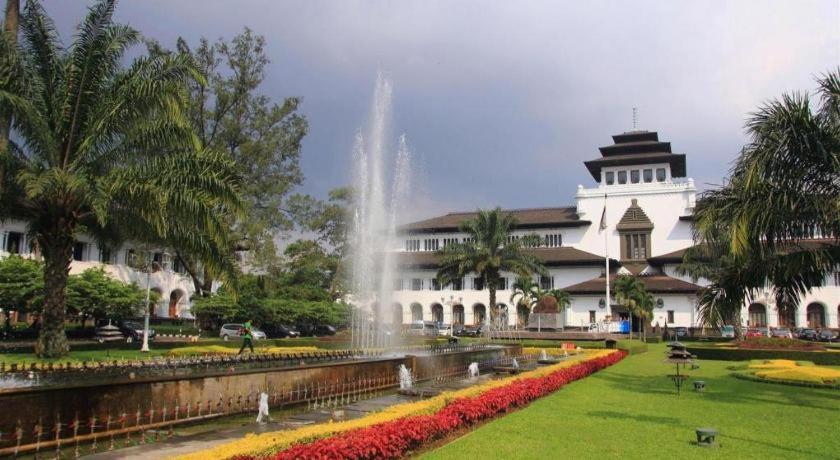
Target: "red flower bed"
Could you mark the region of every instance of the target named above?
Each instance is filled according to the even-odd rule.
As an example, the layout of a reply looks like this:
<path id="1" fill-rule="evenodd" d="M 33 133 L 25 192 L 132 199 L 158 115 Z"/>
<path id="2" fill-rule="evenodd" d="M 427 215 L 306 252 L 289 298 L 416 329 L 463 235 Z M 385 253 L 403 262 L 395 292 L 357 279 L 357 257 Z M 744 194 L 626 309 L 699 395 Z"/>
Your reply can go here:
<path id="1" fill-rule="evenodd" d="M 476 397 L 457 399 L 434 415 L 412 416 L 351 431 L 305 444 L 300 444 L 275 454 L 271 458 L 276 460 L 295 459 L 374 459 L 397 458 L 429 441 L 443 437 L 454 430 L 472 425 L 480 421 L 525 405 L 560 388 L 568 383 L 582 378 L 618 362 L 628 354 L 624 351 L 619 351 L 608 356 L 598 358 L 556 371 L 547 376 L 517 380 L 507 385 L 490 390 Z"/>

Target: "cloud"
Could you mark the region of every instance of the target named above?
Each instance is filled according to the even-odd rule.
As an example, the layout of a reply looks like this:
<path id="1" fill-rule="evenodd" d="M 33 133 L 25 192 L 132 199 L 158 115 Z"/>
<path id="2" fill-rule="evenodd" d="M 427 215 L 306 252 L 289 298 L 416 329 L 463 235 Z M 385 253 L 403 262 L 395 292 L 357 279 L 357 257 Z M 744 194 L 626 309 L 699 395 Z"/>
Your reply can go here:
<path id="1" fill-rule="evenodd" d="M 287 95 L 301 95 L 312 129 L 304 144 L 303 163 L 306 180 L 303 190 L 323 197 L 329 189 L 347 183 L 353 136 L 366 118 L 377 70 L 384 70 L 394 82 L 394 132 L 406 132 L 421 167 L 415 200 L 417 211 L 429 213 L 494 206 L 527 207 L 571 204 L 576 184 L 593 185 L 581 161 L 597 157 L 597 147 L 611 143 L 610 135 L 631 129 L 631 107 L 639 107 L 641 128 L 655 130 L 688 158 L 688 172 L 700 184 L 719 183 L 745 139 L 742 127 L 746 114 L 762 102 L 788 91 L 814 89 L 813 77 L 840 63 L 839 7 L 837 1 L 594 1 L 590 2 L 392 1 L 312 1 L 122 0 L 117 17 L 170 46 L 179 34 L 189 39 L 229 37 L 247 26 L 266 36 L 272 62 L 264 92 L 278 100 Z M 45 1 L 66 37 L 85 9 L 77 2 Z"/>

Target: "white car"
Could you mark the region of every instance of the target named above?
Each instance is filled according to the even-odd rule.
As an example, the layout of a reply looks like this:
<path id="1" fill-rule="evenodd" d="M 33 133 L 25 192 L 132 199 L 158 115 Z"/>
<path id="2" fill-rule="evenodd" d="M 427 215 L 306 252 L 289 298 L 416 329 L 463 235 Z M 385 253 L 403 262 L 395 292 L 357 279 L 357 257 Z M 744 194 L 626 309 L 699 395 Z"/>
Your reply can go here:
<path id="1" fill-rule="evenodd" d="M 220 330 L 220 338 L 226 341 L 230 340 L 232 338 L 241 338 L 244 325 L 240 323 L 229 323 L 222 326 Z M 251 332 L 253 340 L 261 340 L 266 339 L 266 334 L 252 327 Z"/>

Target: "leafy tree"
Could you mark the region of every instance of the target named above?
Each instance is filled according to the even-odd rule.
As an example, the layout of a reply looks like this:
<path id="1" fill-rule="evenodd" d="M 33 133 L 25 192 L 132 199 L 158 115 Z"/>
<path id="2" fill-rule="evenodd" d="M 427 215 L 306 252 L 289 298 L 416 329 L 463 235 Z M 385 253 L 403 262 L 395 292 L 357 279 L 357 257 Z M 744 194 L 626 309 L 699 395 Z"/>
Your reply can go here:
<path id="1" fill-rule="evenodd" d="M 540 299 L 540 286 L 530 277 L 518 277 L 511 287 L 512 291 L 510 298 L 510 302 L 516 306 L 525 305 L 530 311 L 533 306 Z"/>
<path id="2" fill-rule="evenodd" d="M 17 39 L 19 31 L 19 22 L 20 0 L 6 0 L 5 17 L 3 28 L 3 32 L 7 35 L 6 39 L 9 46 L 14 47 L 17 43 Z M 0 152 L 5 151 L 8 143 L 11 126 L 11 115 L 4 110 L 0 111 Z M 2 182 L 3 174 L 0 174 L 0 180 Z M 0 165 L 1 169 L 6 165 Z M 6 52 L 1 54 L 5 56 Z"/>
<path id="3" fill-rule="evenodd" d="M 761 106 L 748 120 L 746 125 L 750 140 L 737 159 L 724 186 L 706 193 L 698 201 L 695 211 L 695 239 L 698 244 L 687 259 L 683 270 L 695 277 L 705 277 L 712 282 L 700 294 L 701 317 L 707 325 L 716 326 L 739 317 L 745 299 L 772 283 L 777 308 L 782 315 L 795 311 L 801 297 L 815 287 L 821 286 L 827 273 L 840 263 L 840 169 L 840 69 L 836 69 L 819 78 L 818 103 L 813 104 L 808 94 L 785 95 Z"/>
<path id="4" fill-rule="evenodd" d="M 21 18 L 21 41 L 13 45 L 4 33 L 0 41 L 4 59 L 0 63 L 0 104 L 11 112 L 14 135 L 2 157 L 6 167 L 0 198 L 0 217 L 25 220 L 44 260 L 44 309 L 36 352 L 41 357 L 61 357 L 69 351 L 64 325 L 68 273 L 76 232 L 86 232 L 103 241 L 126 239 L 137 241 L 167 241 L 189 252 L 219 273 L 233 275 L 235 265 L 225 249 L 229 247 L 227 227 L 223 223 L 239 208 L 238 179 L 234 165 L 226 153 L 204 148 L 195 136 L 185 115 L 187 82 L 204 80 L 187 55 L 139 56 L 123 66 L 127 50 L 140 41 L 140 34 L 129 26 L 113 23 L 115 0 L 101 0 L 93 5 L 69 48 L 62 47 L 53 24 L 38 0 L 29 0 Z"/>
<path id="5" fill-rule="evenodd" d="M 43 300 L 43 264 L 37 261 L 14 255 L 0 259 L 0 305 L 6 313 L 6 326 L 10 325 L 8 311 L 16 311 L 20 313 L 35 312 L 40 311 L 40 306 Z"/>
<path id="6" fill-rule="evenodd" d="M 479 210 L 475 218 L 461 223 L 460 230 L 468 235 L 467 241 L 448 245 L 438 252 L 441 256 L 437 277 L 442 286 L 463 278 L 468 273 L 476 273 L 489 291 L 489 304 L 491 324 L 496 325 L 497 321 L 496 294 L 502 272 L 511 272 L 520 277 L 528 277 L 536 273 L 544 273 L 545 269 L 537 258 L 525 252 L 521 240 L 512 240 L 508 238 L 516 221 L 512 215 L 503 213 L 500 208 L 492 210 Z"/>
<path id="7" fill-rule="evenodd" d="M 248 250 L 248 264 L 254 267 L 268 268 L 278 263 L 274 240 L 276 236 L 292 229 L 297 216 L 313 205 L 314 199 L 299 195 L 289 195 L 294 188 L 302 183 L 303 177 L 299 164 L 301 142 L 308 129 L 307 120 L 298 112 L 301 98 L 291 97 L 277 103 L 258 92 L 266 76 L 265 68 L 270 62 L 265 53 L 265 39 L 247 28 L 229 41 L 219 40 L 214 44 L 202 38 L 197 47 L 191 48 L 183 38 L 178 39 L 177 52 L 197 63 L 205 79 L 195 79 L 190 83 L 188 116 L 202 144 L 214 150 L 226 151 L 234 161 L 238 172 L 243 178 L 242 194 L 247 219 L 232 219 L 227 222 L 240 242 L 234 249 Z M 176 246 L 178 254 L 195 283 L 197 292 L 208 294 L 216 274 L 197 265 L 193 253 L 186 248 Z"/>
<path id="8" fill-rule="evenodd" d="M 630 313 L 630 327 L 632 336 L 632 329 L 633 317 L 640 309 L 640 304 L 645 301 L 646 291 L 644 285 L 637 277 L 629 276 L 620 276 L 615 281 L 614 285 L 616 300 L 619 304 L 627 308 Z"/>
<path id="9" fill-rule="evenodd" d="M 67 308 L 69 313 L 82 315 L 82 325 L 90 316 L 96 320 L 106 318 L 130 318 L 142 311 L 145 300 L 145 291 L 134 284 L 127 284 L 112 278 L 101 268 L 90 268 L 77 275 L 71 275 L 68 280 L 67 289 Z M 157 301 L 156 297 L 151 301 Z"/>

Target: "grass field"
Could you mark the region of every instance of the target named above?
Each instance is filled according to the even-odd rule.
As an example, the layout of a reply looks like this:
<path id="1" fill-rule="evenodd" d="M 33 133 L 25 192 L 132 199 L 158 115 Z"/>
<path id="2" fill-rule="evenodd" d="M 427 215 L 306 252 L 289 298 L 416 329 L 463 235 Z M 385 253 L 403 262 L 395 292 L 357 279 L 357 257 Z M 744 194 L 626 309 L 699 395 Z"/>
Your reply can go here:
<path id="1" fill-rule="evenodd" d="M 665 458 L 691 459 L 726 458 L 840 458 L 840 391 L 797 387 L 740 380 L 730 376 L 727 367 L 738 363 L 718 361 L 700 361 L 701 369 L 688 372 L 692 378 L 706 381 L 706 393 L 697 393 L 692 390 L 690 380 L 683 388 L 682 396 L 677 397 L 668 374 L 673 373 L 673 366 L 663 363 L 665 346 L 657 343 L 646 353 L 630 356 L 620 363 L 535 402 L 528 407 L 491 422 L 440 448 L 424 455 L 424 459 L 484 458 L 527 459 L 568 458 L 614 458 L 618 459 Z M 696 427 L 713 427 L 719 430 L 720 449 L 705 449 L 692 444 Z"/>

